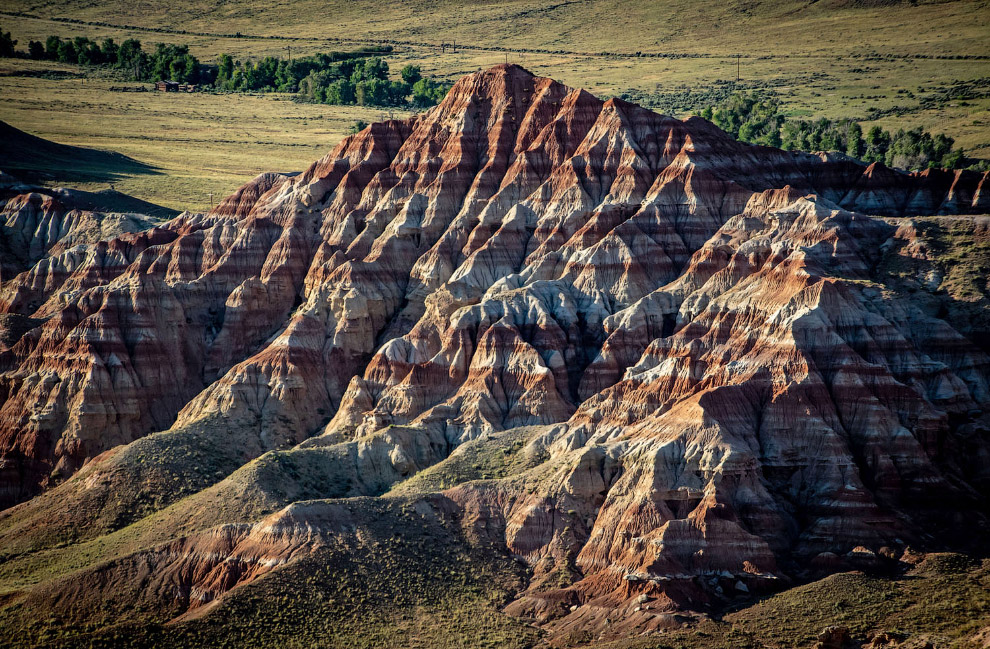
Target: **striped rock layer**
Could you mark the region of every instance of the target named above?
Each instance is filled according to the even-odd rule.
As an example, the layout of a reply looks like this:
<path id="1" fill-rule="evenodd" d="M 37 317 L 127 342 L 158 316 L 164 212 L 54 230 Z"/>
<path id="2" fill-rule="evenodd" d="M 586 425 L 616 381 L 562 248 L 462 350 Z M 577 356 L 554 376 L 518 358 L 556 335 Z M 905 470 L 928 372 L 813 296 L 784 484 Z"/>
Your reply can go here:
<path id="1" fill-rule="evenodd" d="M 912 250 L 914 231 L 882 217 L 990 212 L 988 174 L 931 170 L 910 174 L 834 156 L 790 152 L 738 143 L 703 119 L 676 120 L 616 99 L 605 101 L 509 65 L 464 77 L 438 107 L 408 120 L 380 122 L 349 138 L 299 176 L 261 175 L 206 215 L 185 214 L 149 230 L 76 245 L 70 235 L 79 214 L 40 194 L 8 198 L 0 218 L 5 245 L 27 252 L 3 265 L 0 310 L 21 324 L 0 343 L 0 502 L 7 505 L 72 487 L 78 469 L 112 463 L 114 450 L 157 431 L 184 430 L 206 420 L 245 462 L 278 448 L 346 464 L 355 477 L 350 495 L 375 495 L 488 435 L 523 426 L 542 426 L 529 443 L 536 465 L 518 476 L 453 486 L 435 508 L 455 509 L 465 527 L 534 567 L 531 585 L 507 610 L 567 629 L 598 625 L 621 609 L 628 629 L 653 628 L 670 620 L 625 604 L 646 593 L 661 611 L 697 606 L 727 590 L 769 589 L 821 555 L 917 541 L 936 531 L 983 523 L 988 486 L 990 363 L 983 331 L 955 324 L 910 295 L 887 288 L 877 270 L 892 247 Z M 184 575 L 185 589 L 206 602 L 346 530 L 337 504 L 289 506 L 263 521 L 203 533 L 164 546 L 152 561 L 159 574 Z M 569 584 L 548 586 L 563 570 Z"/>

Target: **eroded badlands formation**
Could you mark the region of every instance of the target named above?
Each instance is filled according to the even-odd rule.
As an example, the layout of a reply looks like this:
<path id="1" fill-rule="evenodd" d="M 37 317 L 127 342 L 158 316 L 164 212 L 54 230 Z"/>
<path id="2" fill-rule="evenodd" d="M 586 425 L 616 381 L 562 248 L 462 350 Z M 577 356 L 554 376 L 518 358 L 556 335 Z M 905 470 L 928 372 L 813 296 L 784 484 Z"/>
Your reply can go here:
<path id="1" fill-rule="evenodd" d="M 989 370 L 986 320 L 948 321 L 935 295 L 924 299 L 887 285 L 880 266 L 894 254 L 934 268 L 918 232 L 902 217 L 990 212 L 990 178 L 973 172 L 903 173 L 834 156 L 793 153 L 738 143 L 701 118 L 679 121 L 615 99 L 604 101 L 512 66 L 501 66 L 461 79 L 440 106 L 410 120 L 378 123 L 353 136 L 299 176 L 261 175 L 206 215 L 185 214 L 147 230 L 77 245 L 71 235 L 81 213 L 39 193 L 8 196 L 1 218 L 6 249 L 0 285 L 0 310 L 15 322 L 0 343 L 0 497 L 6 506 L 46 493 L 5 513 L 0 536 L 40 535 L 46 511 L 62 500 L 89 512 L 106 510 L 112 492 L 146 470 L 122 459 L 164 439 L 181 446 L 192 429 L 224 446 L 234 464 L 194 482 L 213 498 L 271 491 L 255 458 L 277 448 L 341 479 L 343 486 L 319 486 L 324 496 L 376 495 L 444 459 L 461 446 L 527 425 L 526 469 L 502 479 L 466 482 L 420 501 L 431 516 L 454 517 L 473 539 L 509 553 L 532 568 L 529 585 L 505 610 L 557 630 L 604 627 L 623 633 L 669 625 L 671 610 L 701 610 L 735 594 L 776 589 L 802 571 L 840 569 L 854 547 L 863 555 L 965 530 L 982 536 L 990 487 Z M 249 510 L 241 522 L 202 519 L 199 529 L 117 561 L 151 563 L 159 579 L 143 583 L 144 597 L 168 603 L 171 616 L 219 601 L 235 587 L 360 527 L 334 500 L 292 505 L 290 492 L 267 517 Z M 122 519 L 97 530 L 89 519 L 74 524 L 74 537 L 94 536 L 129 522 Z M 179 499 L 169 485 L 158 485 L 159 507 Z M 986 234 L 986 217 L 969 217 Z"/>

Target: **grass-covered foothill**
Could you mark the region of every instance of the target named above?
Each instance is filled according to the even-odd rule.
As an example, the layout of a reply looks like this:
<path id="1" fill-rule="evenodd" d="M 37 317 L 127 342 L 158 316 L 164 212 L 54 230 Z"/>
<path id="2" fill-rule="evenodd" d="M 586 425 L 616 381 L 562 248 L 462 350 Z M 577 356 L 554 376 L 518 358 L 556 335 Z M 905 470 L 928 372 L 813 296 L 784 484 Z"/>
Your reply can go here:
<path id="1" fill-rule="evenodd" d="M 990 216 L 965 217 L 948 215 L 886 220 L 904 234 L 890 238 L 890 244 L 885 246 L 874 276 L 875 280 L 908 297 L 914 305 L 937 317 L 950 321 L 956 329 L 971 341 L 985 350 L 990 350 L 990 248 Z M 959 455 L 967 458 L 975 471 L 979 461 L 978 436 L 960 442 L 971 446 L 971 452 Z"/>
<path id="2" fill-rule="evenodd" d="M 474 480 L 502 479 L 515 475 L 538 465 L 546 459 L 540 451 L 529 446 L 529 442 L 546 431 L 546 427 L 531 426 L 515 428 L 495 433 L 487 433 L 480 437 L 460 445 L 448 457 L 434 465 L 397 484 L 391 489 L 390 494 L 411 494 L 435 492 Z"/>
<path id="3" fill-rule="evenodd" d="M 985 304 L 990 295 L 990 219 L 983 217 L 932 216 L 911 218 L 911 222 L 923 246 L 928 259 L 921 258 L 902 248 L 902 244 L 888 249 L 879 271 L 896 279 L 915 280 L 916 284 L 956 302 L 978 306 Z"/>
<path id="4" fill-rule="evenodd" d="M 18 538 L 19 548 L 0 563 L 0 621 L 12 647 L 102 648 L 111 647 L 169 647 L 404 648 L 532 647 L 540 642 L 542 631 L 502 611 L 527 586 L 528 573 L 503 547 L 464 533 L 474 523 L 456 514 L 440 490 L 478 480 L 511 479 L 546 460 L 535 441 L 546 427 L 526 427 L 485 435 L 459 446 L 451 455 L 398 484 L 383 497 L 347 497 L 358 484 L 344 445 L 268 453 L 232 472 L 210 430 L 155 435 L 128 446 L 113 463 L 134 487 L 122 510 L 114 506 L 116 471 L 104 466 L 99 479 L 85 470 L 72 480 L 80 489 L 52 494 L 65 503 L 66 522 L 100 519 L 99 536 L 46 538 L 30 525 L 31 507 L 3 525 L 6 539 Z M 718 614 L 691 627 L 608 643 L 589 635 L 587 647 L 598 649 L 779 649 L 810 646 L 824 626 L 845 625 L 857 643 L 881 633 L 915 642 L 962 649 L 979 646 L 974 638 L 990 624 L 990 562 L 957 554 L 907 554 L 893 574 L 842 573 L 801 585 Z M 133 602 L 121 597 L 146 558 L 171 539 L 198 538 L 218 524 L 256 522 L 290 505 L 300 511 L 283 519 L 327 522 L 318 546 L 227 592 L 215 604 L 185 612 L 183 604 L 135 589 Z M 106 589 L 114 596 L 79 598 L 71 610 L 55 611 L 58 593 L 73 582 Z M 180 483 L 180 500 L 157 497 Z M 332 525 L 343 514 L 347 524 Z M 99 507 L 84 512 L 89 501 Z"/>
<path id="5" fill-rule="evenodd" d="M 227 479 L 104 536 L 8 559 L 0 574 L 0 623 L 11 647 L 107 648 L 284 647 L 288 649 L 371 648 L 518 648 L 540 646 L 544 631 L 503 613 L 505 606 L 527 587 L 530 573 L 501 546 L 464 533 L 474 522 L 455 512 L 437 486 L 511 476 L 541 461 L 527 450 L 541 427 L 515 429 L 469 442 L 432 468 L 400 484 L 385 496 L 306 500 L 308 495 L 331 488 L 335 478 L 325 472 L 342 463 L 317 459 L 319 449 L 268 454 Z M 856 644 L 877 637 L 897 638 L 908 647 L 978 648 L 980 635 L 990 624 L 990 561 L 958 554 L 905 553 L 897 567 L 883 573 L 844 572 L 750 601 L 684 628 L 608 642 L 591 634 L 582 646 L 592 649 L 779 649 L 812 646 L 823 627 L 845 625 Z M 262 510 L 212 511 L 220 503 L 231 503 L 245 478 L 247 483 L 264 482 L 281 491 L 278 508 L 294 502 L 269 534 L 289 534 L 293 521 L 310 521 L 303 536 L 316 546 L 232 589 L 210 605 L 186 611 L 183 604 L 141 591 L 131 603 L 121 598 L 149 550 L 172 538 L 195 537 L 215 523 L 257 521 Z M 55 610 L 65 577 L 113 595 L 77 599 L 70 610 Z M 240 493 L 245 504 L 262 503 L 250 489 Z"/>
<path id="6" fill-rule="evenodd" d="M 649 642 L 627 640 L 599 647 L 611 649 L 786 649 L 813 646 L 818 635 L 826 626 L 847 626 L 855 647 L 883 633 L 902 643 L 891 646 L 977 649 L 982 646 L 979 634 L 990 626 L 990 562 L 956 554 L 931 554 L 899 577 L 872 576 L 857 572 L 835 574 L 820 580 L 792 588 L 693 628 L 666 634 Z"/>
<path id="7" fill-rule="evenodd" d="M 194 611 L 177 621 L 165 601 L 160 609 L 146 603 L 129 608 L 129 615 L 112 625 L 64 624 L 54 611 L 26 610 L 14 603 L 0 611 L 0 623 L 9 633 L 10 647 L 104 648 L 126 646 L 133 648 L 168 647 L 178 649 L 207 647 L 226 648 L 407 648 L 520 649 L 533 646 L 541 632 L 500 610 L 525 583 L 525 568 L 503 552 L 476 545 L 465 538 L 458 521 L 443 513 L 442 496 L 434 505 L 409 499 L 356 498 L 345 501 L 311 501 L 298 506 L 315 510 L 325 505 L 346 507 L 354 523 L 313 551 L 233 590 L 208 611 Z M 100 601 L 86 601 L 89 610 L 72 610 L 79 619 L 101 619 Z M 115 572 L 108 570 L 98 574 L 113 576 Z"/>
<path id="8" fill-rule="evenodd" d="M 494 552 L 468 542 L 456 523 L 408 500 L 361 498 L 348 501 L 352 513 L 360 522 L 354 539 L 345 538 L 240 590 L 203 619 L 171 626 L 163 636 L 171 646 L 291 647 L 404 648 L 464 648 L 519 649 L 532 646 L 541 634 L 535 629 L 500 610 L 525 583 L 525 570 L 504 553 Z M 259 619 L 271 621 L 264 626 L 253 622 Z"/>

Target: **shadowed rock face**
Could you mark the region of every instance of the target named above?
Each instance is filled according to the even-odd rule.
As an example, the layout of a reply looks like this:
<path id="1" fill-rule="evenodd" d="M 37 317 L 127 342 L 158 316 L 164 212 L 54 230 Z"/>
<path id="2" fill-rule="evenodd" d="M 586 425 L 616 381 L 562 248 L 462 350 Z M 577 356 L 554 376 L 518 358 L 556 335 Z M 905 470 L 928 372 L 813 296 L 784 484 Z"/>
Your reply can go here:
<path id="1" fill-rule="evenodd" d="M 472 534 L 495 542 L 535 567 L 533 583 L 508 609 L 563 631 L 601 626 L 624 610 L 618 633 L 664 626 L 659 612 L 717 603 L 723 590 L 768 590 L 822 553 L 898 544 L 962 525 L 984 524 L 990 360 L 964 329 L 885 285 L 877 270 L 892 244 L 910 252 L 914 231 L 877 218 L 990 211 L 987 174 L 933 171 L 916 174 L 739 143 L 701 119 L 676 120 L 618 100 L 605 101 L 507 65 L 462 78 L 439 107 L 409 120 L 378 123 L 353 136 L 299 176 L 262 175 L 205 215 L 183 215 L 157 228 L 69 249 L 53 245 L 50 232 L 69 217 L 51 201 L 17 195 L 3 208 L 4 240 L 31 248 L 15 276 L 4 270 L 0 304 L 22 327 L 0 343 L 0 499 L 8 506 L 60 481 L 103 452 L 153 432 L 214 419 L 247 460 L 268 450 L 293 446 L 350 464 L 369 495 L 442 459 L 465 442 L 521 425 L 546 427 L 530 444 L 546 461 L 520 477 L 452 488 L 444 500 Z M 331 510 L 314 504 L 277 514 L 293 523 L 225 528 L 173 543 L 148 561 L 209 601 L 347 527 Z M 653 613 L 630 605 L 644 594 L 654 602 Z M 240 552 L 251 557 L 224 565 L 216 558 Z M 211 557 L 209 566 L 186 565 L 197 556 Z M 548 585 L 563 571 L 573 584 Z"/>

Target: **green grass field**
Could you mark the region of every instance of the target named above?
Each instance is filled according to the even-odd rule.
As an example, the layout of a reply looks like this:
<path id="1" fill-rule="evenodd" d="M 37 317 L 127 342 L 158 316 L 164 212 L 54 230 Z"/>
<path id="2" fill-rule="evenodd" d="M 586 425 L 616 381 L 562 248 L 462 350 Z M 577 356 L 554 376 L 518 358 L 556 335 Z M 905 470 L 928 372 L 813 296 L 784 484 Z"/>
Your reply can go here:
<path id="1" fill-rule="evenodd" d="M 78 66 L 0 58 L 0 119 L 23 131 L 62 144 L 118 152 L 150 168 L 147 172 L 123 161 L 117 173 L 105 168 L 103 178 L 83 178 L 75 165 L 58 162 L 47 169 L 56 182 L 87 190 L 105 190 L 111 182 L 118 191 L 176 210 L 204 211 L 216 202 L 258 174 L 267 171 L 300 171 L 332 149 L 356 120 L 375 121 L 383 115 L 380 109 L 315 105 L 295 102 L 283 95 L 252 95 L 188 94 L 144 92 L 111 92 L 109 88 L 122 82 L 93 76 L 77 77 Z M 27 159 L 37 154 L 35 149 L 22 152 Z"/>

